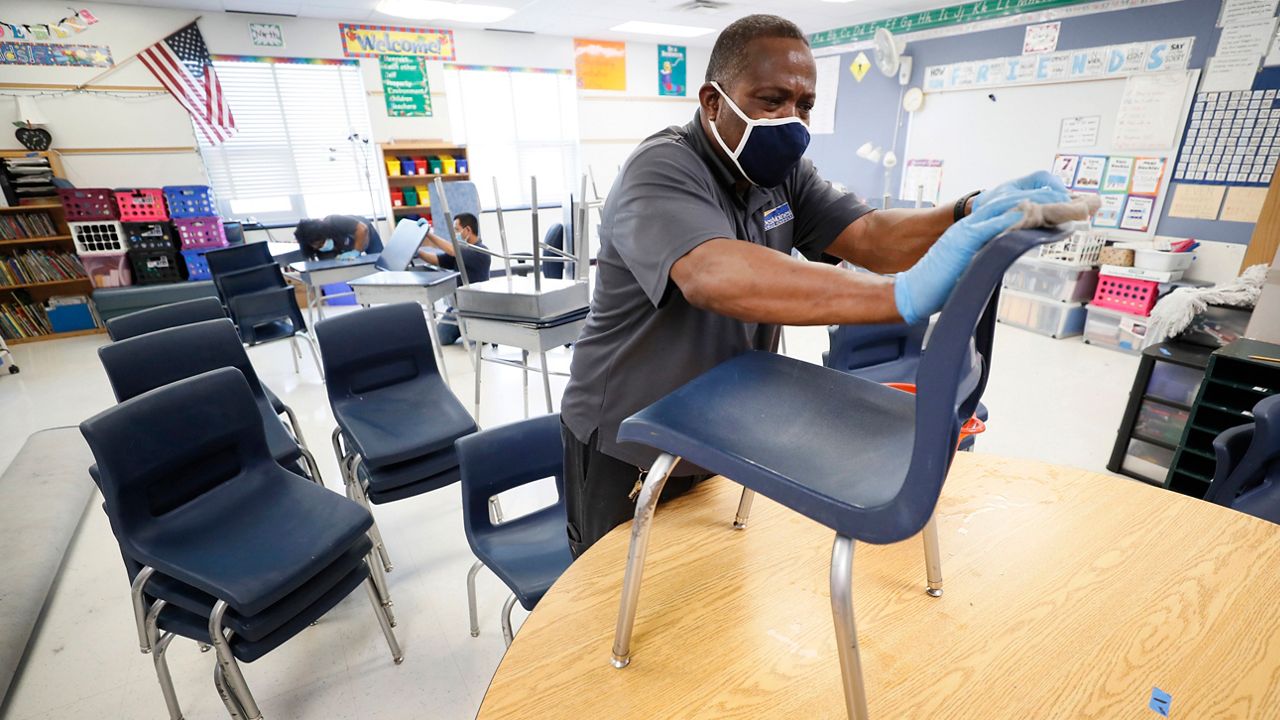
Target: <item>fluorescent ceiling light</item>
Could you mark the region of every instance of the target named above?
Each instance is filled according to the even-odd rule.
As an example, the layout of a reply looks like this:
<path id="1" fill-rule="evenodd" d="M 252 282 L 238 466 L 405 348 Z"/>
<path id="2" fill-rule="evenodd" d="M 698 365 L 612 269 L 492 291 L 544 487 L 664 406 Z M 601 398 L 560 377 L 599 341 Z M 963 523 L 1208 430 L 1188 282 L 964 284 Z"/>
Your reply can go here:
<path id="1" fill-rule="evenodd" d="M 377 12 L 398 17 L 422 20 L 439 20 L 470 23 L 485 23 L 496 22 L 506 19 L 515 13 L 514 9 L 500 6 L 460 3 L 436 0 L 381 0 L 376 7 Z"/>
<path id="2" fill-rule="evenodd" d="M 648 22 L 642 21 L 629 21 L 610 28 L 615 32 L 673 37 L 697 37 L 716 32 L 714 28 Z"/>

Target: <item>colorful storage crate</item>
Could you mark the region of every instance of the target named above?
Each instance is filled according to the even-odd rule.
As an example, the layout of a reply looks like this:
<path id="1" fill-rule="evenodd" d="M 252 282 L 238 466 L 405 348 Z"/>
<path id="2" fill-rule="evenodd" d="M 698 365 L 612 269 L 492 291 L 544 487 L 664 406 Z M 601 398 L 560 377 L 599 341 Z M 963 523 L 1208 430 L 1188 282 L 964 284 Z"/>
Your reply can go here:
<path id="1" fill-rule="evenodd" d="M 397 176 L 401 175 L 401 164 L 398 158 L 390 158 L 385 158 L 388 176 Z"/>
<path id="2" fill-rule="evenodd" d="M 205 255 L 205 251 L 189 251 L 185 250 L 180 253 L 186 267 L 187 275 L 187 279 L 191 281 L 211 280 L 211 273 Z"/>
<path id="3" fill-rule="evenodd" d="M 68 221 L 111 220 L 119 218 L 119 213 L 113 191 L 106 188 L 58 188 L 58 194 Z"/>
<path id="4" fill-rule="evenodd" d="M 113 220 L 87 222 L 69 222 L 68 225 L 74 242 L 76 253 L 83 258 L 98 255 L 124 254 L 128 246 L 121 223 Z"/>
<path id="5" fill-rule="evenodd" d="M 155 250 L 135 249 L 127 252 L 135 284 L 140 285 L 149 285 L 179 282 L 184 278 L 186 268 L 184 261 L 180 258 L 178 253 L 172 250 Z"/>
<path id="6" fill-rule="evenodd" d="M 430 195 L 428 185 L 419 185 L 414 188 L 417 193 L 419 205 L 429 207 L 430 205 Z"/>
<path id="7" fill-rule="evenodd" d="M 169 222 L 126 222 L 122 224 L 129 250 L 159 251 L 176 252 L 177 248 L 173 227 Z"/>
<path id="8" fill-rule="evenodd" d="M 433 156 L 428 158 L 428 165 L 431 174 L 443 174 L 443 167 L 442 160 L 438 157 Z"/>
<path id="9" fill-rule="evenodd" d="M 174 219 L 173 223 L 179 242 L 179 248 L 183 251 L 226 247 L 228 244 L 222 222 L 218 217 L 198 217 L 190 218 Z"/>
<path id="10" fill-rule="evenodd" d="M 81 261 L 88 275 L 95 287 L 102 288 L 122 287 L 132 285 L 132 277 L 130 265 L 126 251 L 112 254 L 103 254 L 81 257 Z"/>
<path id="11" fill-rule="evenodd" d="M 456 165 L 456 160 L 451 156 L 441 156 L 442 170 L 443 174 L 454 174 L 457 172 Z"/>
<path id="12" fill-rule="evenodd" d="M 190 185 L 192 186 L 166 186 L 162 189 L 167 205 L 169 219 L 215 216 L 217 213 L 211 190 L 208 186 Z"/>
<path id="13" fill-rule="evenodd" d="M 416 174 L 416 164 L 413 158 L 406 156 L 399 157 L 401 174 L 407 176 Z"/>
<path id="14" fill-rule="evenodd" d="M 407 206 L 415 206 L 419 204 L 419 201 L 417 191 L 412 187 L 405 187 L 402 191 L 403 202 Z"/>
<path id="15" fill-rule="evenodd" d="M 415 174 L 420 175 L 426 175 L 429 171 L 429 164 L 425 156 L 418 156 L 413 158 L 415 170 Z"/>
<path id="16" fill-rule="evenodd" d="M 1159 283 L 1155 281 L 1108 275 L 1100 275 L 1092 305 L 1146 317 L 1157 302 Z"/>
<path id="17" fill-rule="evenodd" d="M 469 163 L 467 157 L 456 157 L 456 171 L 460 174 L 465 174 L 469 173 Z"/>
<path id="18" fill-rule="evenodd" d="M 404 205 L 404 199 L 402 190 L 398 188 L 392 188 L 390 191 L 390 195 L 393 207 L 399 207 Z"/>
<path id="19" fill-rule="evenodd" d="M 157 188 L 144 188 L 128 190 L 115 191 L 114 195 L 122 222 L 150 222 L 167 220 L 168 216 L 163 191 Z"/>

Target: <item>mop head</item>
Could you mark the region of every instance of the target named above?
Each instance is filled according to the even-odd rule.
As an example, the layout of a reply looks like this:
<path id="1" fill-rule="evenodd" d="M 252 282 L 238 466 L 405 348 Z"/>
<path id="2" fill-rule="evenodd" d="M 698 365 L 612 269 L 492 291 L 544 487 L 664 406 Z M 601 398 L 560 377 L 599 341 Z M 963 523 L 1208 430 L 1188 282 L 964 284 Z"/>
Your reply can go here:
<path id="1" fill-rule="evenodd" d="M 1238 278 L 1229 282 L 1204 288 L 1180 288 L 1159 300 L 1151 312 L 1147 336 L 1151 343 L 1161 342 L 1180 333 L 1188 327 L 1196 316 L 1206 311 L 1209 305 L 1222 305 L 1253 308 L 1259 298 L 1268 267 L 1265 263 L 1248 267 Z"/>
<path id="2" fill-rule="evenodd" d="M 1068 223 L 1086 221 L 1096 213 L 1100 206 L 1100 198 L 1093 194 L 1073 195 L 1070 201 L 1061 203 L 1037 204 L 1027 200 L 1020 202 L 1015 209 L 1023 213 L 1023 218 L 1009 229 L 1014 230 L 1026 228 L 1054 227 Z"/>

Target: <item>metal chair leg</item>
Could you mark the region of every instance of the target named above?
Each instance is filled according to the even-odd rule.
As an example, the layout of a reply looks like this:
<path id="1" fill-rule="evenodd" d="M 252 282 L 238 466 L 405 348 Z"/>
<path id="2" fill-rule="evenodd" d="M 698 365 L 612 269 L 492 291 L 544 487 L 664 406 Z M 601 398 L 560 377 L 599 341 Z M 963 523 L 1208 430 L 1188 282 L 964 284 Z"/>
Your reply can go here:
<path id="1" fill-rule="evenodd" d="M 474 414 L 477 424 L 479 424 L 480 418 L 481 390 L 482 376 L 482 361 L 483 343 L 476 342 L 474 345 Z"/>
<path id="2" fill-rule="evenodd" d="M 649 536 L 657 503 L 663 487 L 679 461 L 678 457 L 665 453 L 659 456 L 648 472 L 637 500 L 625 573 L 612 653 L 612 663 L 615 668 L 624 669 L 630 662 L 630 647 Z"/>
<path id="3" fill-rule="evenodd" d="M 513 643 L 514 633 L 512 626 L 511 614 L 517 599 L 513 592 L 507 599 L 503 606 L 501 620 L 502 630 L 504 641 L 507 648 Z"/>
<path id="4" fill-rule="evenodd" d="M 927 583 L 926 593 L 933 597 L 940 597 L 943 593 L 943 583 L 936 515 L 936 510 L 925 526 L 922 534 L 925 552 Z"/>
<path id="5" fill-rule="evenodd" d="M 388 613 L 388 608 L 381 601 L 377 587 L 374 583 L 371 575 L 366 582 L 366 586 L 370 599 L 373 604 L 378 621 L 391 652 L 394 664 L 398 665 L 403 662 L 404 656 L 396 637 Z"/>
<path id="6" fill-rule="evenodd" d="M 228 607 L 227 601 L 218 600 L 211 611 L 208 627 L 212 644 L 217 655 L 218 663 L 221 665 L 228 688 L 237 699 L 245 712 L 246 720 L 261 720 L 262 714 L 242 674 L 224 633 L 222 622 Z"/>
<path id="7" fill-rule="evenodd" d="M 830 595 L 841 670 L 846 709 L 849 720 L 869 720 L 863 681 L 852 598 L 852 575 L 854 539 L 838 535 L 834 539 L 830 575 Z"/>
<path id="8" fill-rule="evenodd" d="M 218 693 L 229 715 L 232 720 L 244 720 L 245 715 L 242 707 L 240 706 L 239 701 L 231 692 L 227 684 L 220 664 L 215 664 L 214 673 L 214 683 Z"/>
<path id="9" fill-rule="evenodd" d="M 311 452 L 303 445 L 299 443 L 299 448 L 311 479 L 319 486 L 324 487 L 324 483 L 317 463 Z"/>
<path id="10" fill-rule="evenodd" d="M 166 605 L 166 601 L 158 600 L 151 608 L 147 615 L 146 628 L 152 650 L 152 657 L 157 676 L 169 714 L 170 720 L 183 720 L 183 714 L 176 695 L 166 658 L 166 650 L 175 636 L 171 633 L 160 633 L 156 624 L 160 613 Z"/>
<path id="11" fill-rule="evenodd" d="M 501 505 L 500 498 L 495 495 L 488 500 L 490 511 L 491 520 L 493 524 L 502 524 L 505 520 Z"/>
<path id="12" fill-rule="evenodd" d="M 379 596 L 380 603 L 386 613 L 392 627 L 397 627 L 397 622 L 394 614 L 393 605 L 385 573 L 381 565 L 381 560 L 375 551 L 371 551 L 366 560 L 370 569 L 370 577 Z"/>
<path id="13" fill-rule="evenodd" d="M 522 383 L 523 401 L 524 417 L 529 419 L 529 411 L 528 380 L 529 368 L 528 364 L 529 360 L 529 351 L 522 348 L 522 359 L 521 363 L 522 367 Z"/>
<path id="14" fill-rule="evenodd" d="M 296 336 L 290 336 L 289 340 L 291 348 L 291 358 L 296 375 L 300 373 L 299 358 L 302 356 L 296 340 Z"/>
<path id="15" fill-rule="evenodd" d="M 140 653 L 147 654 L 152 651 L 151 637 L 147 630 L 148 607 L 143 592 L 145 586 L 156 570 L 147 565 L 136 575 L 131 586 L 131 597 L 139 643 Z"/>
<path id="16" fill-rule="evenodd" d="M 349 496 L 372 513 L 372 509 L 365 490 L 363 482 L 360 476 L 359 469 L 362 459 L 357 453 L 350 456 L 347 468 Z M 394 566 L 385 547 L 376 519 L 369 532 L 382 563 L 384 571 L 388 573 L 393 570 Z"/>
<path id="17" fill-rule="evenodd" d="M 309 447 L 302 433 L 301 428 L 295 413 L 289 405 L 284 405 L 283 410 L 287 418 L 287 422 L 292 433 L 299 445 L 305 449 Z"/>
<path id="18" fill-rule="evenodd" d="M 308 333 L 303 336 L 305 338 L 318 372 L 322 380 L 325 380 L 325 375 L 320 357 L 321 355 L 316 339 Z"/>
<path id="19" fill-rule="evenodd" d="M 755 491 L 744 487 L 740 499 L 738 507 L 733 524 L 734 530 L 741 530 L 746 529 L 750 514 L 753 500 L 755 496 Z"/>
<path id="20" fill-rule="evenodd" d="M 546 408 L 547 414 L 554 413 L 550 380 L 550 374 L 547 362 L 547 357 L 545 351 L 540 353 L 540 358 L 544 389 Z"/>
<path id="21" fill-rule="evenodd" d="M 476 575 L 485 566 L 481 561 L 477 560 L 471 567 L 468 572 L 467 579 L 467 591 L 470 627 L 470 633 L 472 637 L 478 637 L 479 633 L 479 627 L 475 581 Z"/>

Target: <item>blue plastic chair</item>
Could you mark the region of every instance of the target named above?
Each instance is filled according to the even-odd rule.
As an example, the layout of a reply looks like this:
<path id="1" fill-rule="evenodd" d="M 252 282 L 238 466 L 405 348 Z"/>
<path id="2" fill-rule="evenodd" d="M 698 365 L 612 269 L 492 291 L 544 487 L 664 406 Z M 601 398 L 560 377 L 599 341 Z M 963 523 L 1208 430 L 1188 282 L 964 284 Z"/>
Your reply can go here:
<path id="1" fill-rule="evenodd" d="M 1280 396 L 1270 396 L 1257 403 L 1253 409 L 1254 423 L 1229 429 L 1218 435 L 1213 442 L 1217 462 L 1214 477 L 1203 499 L 1276 523 L 1280 525 Z"/>
<path id="2" fill-rule="evenodd" d="M 468 572 L 468 596 L 472 637 L 479 635 L 474 576 L 483 567 L 489 567 L 512 592 L 502 610 L 502 631 L 507 646 L 512 642 L 511 612 L 517 599 L 527 611 L 532 611 L 545 593 L 573 561 L 565 531 L 567 520 L 563 497 L 563 451 L 559 415 L 548 415 L 482 431 L 460 439 L 455 443 L 461 470 L 464 529 L 469 543 L 478 560 Z M 494 525 L 489 510 L 491 500 L 499 494 L 547 477 L 554 477 L 559 498 L 555 505 Z"/>
<path id="3" fill-rule="evenodd" d="M 914 384 L 929 323 L 920 323 L 915 325 L 889 324 L 832 326 L 828 329 L 830 349 L 822 354 L 823 366 L 857 375 L 876 382 L 905 382 Z"/>
<path id="4" fill-rule="evenodd" d="M 962 424 L 973 414 L 986 383 L 1001 279 L 1006 268 L 1029 249 L 1065 237 L 1066 230 L 1022 230 L 999 237 L 977 254 L 942 311 L 920 365 L 915 397 L 858 377 L 766 352 L 747 352 L 721 364 L 621 423 L 618 440 L 652 447 L 662 451 L 649 470 L 638 499 L 612 659 L 618 669 L 630 662 L 632 633 L 648 539 L 657 500 L 668 476 L 681 459 L 746 486 L 735 526 L 744 526 L 754 491 L 835 530 L 830 587 L 848 717 L 865 720 L 867 711 L 856 639 L 851 586 L 854 542 L 896 543 L 924 530 L 928 594 L 941 596 L 942 580 L 934 508 L 953 457 Z M 779 432 L 779 428 L 803 429 L 803 434 Z"/>
<path id="5" fill-rule="evenodd" d="M 353 311 L 317 322 L 316 331 L 326 372 L 329 401 L 338 426 L 332 434 L 332 442 L 348 496 L 367 507 L 425 493 L 456 483 L 460 477 L 454 441 L 477 430 L 473 419 L 439 375 L 424 314 L 417 303 L 397 303 Z M 373 537 L 386 571 L 394 569 L 380 536 Z"/>
<path id="6" fill-rule="evenodd" d="M 175 634 L 210 644 L 218 655 L 214 678 L 229 714 L 239 718 L 262 718 L 237 663 L 252 662 L 299 633 L 362 584 L 366 584 L 385 637 L 398 665 L 403 656 L 366 565 L 372 546 L 366 535 L 373 520 L 363 508 L 282 470 L 272 459 L 249 385 L 237 370 L 225 367 L 144 393 L 81 423 L 80 428 L 93 453 L 105 509 L 132 579 L 132 593 L 141 649 L 152 652 L 171 718 L 182 718 L 163 655 Z"/>

